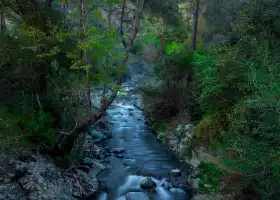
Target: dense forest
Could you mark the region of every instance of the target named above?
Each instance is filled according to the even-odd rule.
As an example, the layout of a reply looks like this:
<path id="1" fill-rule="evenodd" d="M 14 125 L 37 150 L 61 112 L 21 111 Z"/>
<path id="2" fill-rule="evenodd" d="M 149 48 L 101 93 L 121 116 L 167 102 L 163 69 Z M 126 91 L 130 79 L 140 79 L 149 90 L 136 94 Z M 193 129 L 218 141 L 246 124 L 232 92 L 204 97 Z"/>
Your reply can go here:
<path id="1" fill-rule="evenodd" d="M 129 56 L 133 54 L 146 60 L 154 71 L 156 84 L 138 88 L 143 93 L 144 111 L 152 120 L 153 128 L 160 132 L 167 132 L 177 124 L 195 124 L 194 136 L 186 146 L 186 152 L 201 146 L 219 158 L 219 165 L 204 163 L 206 170 L 203 177 L 216 187 L 211 190 L 200 188 L 201 193 L 253 193 L 257 199 L 277 199 L 280 186 L 280 132 L 279 112 L 280 80 L 278 66 L 280 62 L 280 0 L 187 0 L 183 1 L 163 0 L 112 1 L 66 0 L 0 0 L 0 20 L 1 24 L 0 51 L 0 148 L 2 152 L 16 154 L 24 149 L 37 149 L 52 156 L 65 156 L 69 155 L 75 139 L 86 126 L 92 124 L 105 115 L 107 109 L 121 90 L 121 85 L 126 73 Z"/>

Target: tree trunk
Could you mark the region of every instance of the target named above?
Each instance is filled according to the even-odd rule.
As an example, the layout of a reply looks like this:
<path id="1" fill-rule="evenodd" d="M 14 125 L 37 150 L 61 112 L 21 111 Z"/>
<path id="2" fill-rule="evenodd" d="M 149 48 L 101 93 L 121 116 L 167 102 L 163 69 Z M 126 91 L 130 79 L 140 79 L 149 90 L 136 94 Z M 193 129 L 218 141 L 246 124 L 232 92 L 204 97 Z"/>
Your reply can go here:
<path id="1" fill-rule="evenodd" d="M 0 5 L 0 16 L 1 30 L 1 36 L 4 36 L 5 30 L 5 18 L 4 9 L 2 5 Z"/>
<path id="2" fill-rule="evenodd" d="M 106 61 L 104 68 L 106 74 L 108 75 L 109 61 L 110 48 L 108 44 L 107 48 Z M 101 102 L 102 108 L 103 106 L 106 102 L 105 103 L 106 99 L 105 99 L 108 86 L 105 81 L 103 88 L 103 92 Z M 111 20 L 112 10 L 112 6 L 110 5 L 109 4 L 108 20 L 108 30 L 110 33 L 111 25 Z M 109 37 L 108 35 L 107 37 Z"/>
<path id="3" fill-rule="evenodd" d="M 87 126 L 94 123 L 98 120 L 103 117 L 107 109 L 112 103 L 116 97 L 118 93 L 118 90 L 115 90 L 107 99 L 105 98 L 98 112 L 96 113 L 89 119 L 79 123 L 76 123 L 76 125 L 72 130 L 71 132 L 67 132 L 59 131 L 60 134 L 62 134 L 62 138 L 59 143 L 53 151 L 52 153 L 56 156 L 59 152 L 61 155 L 65 155 L 69 153 L 74 143 L 74 141 L 78 134 L 78 130 L 82 130 Z M 126 52 L 126 56 L 124 60 L 124 63 L 126 63 L 128 59 L 129 55 L 130 49 L 137 35 L 139 28 L 140 22 L 140 18 L 142 11 L 144 0 L 138 0 L 139 9 L 135 12 L 139 12 L 136 19 L 134 32 L 132 36 L 130 41 L 126 47 L 125 45 Z M 124 73 L 121 73 L 116 84 L 116 86 L 121 84 L 123 80 Z M 79 0 L 79 7 L 80 11 L 83 10 L 83 0 Z M 80 24 L 84 26 L 84 16 L 82 13 L 81 17 Z M 122 18 L 123 19 L 123 15 Z M 123 24 L 123 20 L 122 21 Z"/>
<path id="4" fill-rule="evenodd" d="M 200 0 L 195 0 L 195 5 L 193 14 L 193 18 L 192 33 L 192 39 L 191 48 L 192 52 L 195 52 L 196 51 L 197 41 L 197 30 L 198 24 L 199 10 L 199 6 Z"/>
<path id="5" fill-rule="evenodd" d="M 85 17 L 84 4 L 84 0 L 79 0 L 78 4 L 80 16 L 80 35 L 81 33 L 80 40 L 81 42 L 85 41 L 86 34 Z M 91 120 L 93 116 L 92 110 L 92 106 L 91 91 L 89 80 L 89 69 L 87 69 L 87 77 L 88 83 L 87 94 L 88 104 L 89 120 Z M 85 62 L 83 62 L 86 67 L 88 65 L 87 50 L 85 49 L 83 50 L 81 50 L 80 55 L 81 59 Z"/>
<path id="6" fill-rule="evenodd" d="M 124 17 L 125 12 L 126 0 L 123 0 L 122 11 L 121 18 L 120 29 L 120 33 L 122 38 L 122 42 L 125 49 L 127 48 L 127 45 L 124 39 L 123 27 Z"/>

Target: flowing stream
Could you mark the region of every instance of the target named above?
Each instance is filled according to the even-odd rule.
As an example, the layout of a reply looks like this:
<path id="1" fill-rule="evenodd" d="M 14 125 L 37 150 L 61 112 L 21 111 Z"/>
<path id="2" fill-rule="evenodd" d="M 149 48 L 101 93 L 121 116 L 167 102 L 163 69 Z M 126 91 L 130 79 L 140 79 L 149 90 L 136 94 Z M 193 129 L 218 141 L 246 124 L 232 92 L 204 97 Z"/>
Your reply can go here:
<path id="1" fill-rule="evenodd" d="M 155 191 L 148 194 L 152 200 L 189 200 L 189 195 L 184 191 L 177 188 L 166 189 L 162 187 L 162 185 L 168 175 L 169 171 L 176 168 L 180 169 L 184 174 L 188 170 L 181 168 L 184 166 L 175 158 L 157 141 L 156 137 L 151 131 L 145 122 L 145 118 L 143 112 L 134 106 L 134 101 L 132 97 L 132 90 L 135 84 L 131 79 L 127 79 L 122 87 L 126 90 L 125 95 L 119 95 L 107 112 L 107 119 L 112 122 L 112 138 L 106 141 L 105 143 L 112 148 L 125 148 L 125 152 L 117 155 L 113 154 L 105 159 L 104 165 L 107 167 L 104 171 L 100 173 L 98 177 L 101 183 L 106 186 L 106 191 L 100 194 L 97 200 L 125 200 L 125 196 L 128 192 L 143 191 L 140 186 L 140 182 L 146 177 L 152 177 L 157 186 L 156 185 Z M 135 198 L 138 200 L 145 200 Z"/>

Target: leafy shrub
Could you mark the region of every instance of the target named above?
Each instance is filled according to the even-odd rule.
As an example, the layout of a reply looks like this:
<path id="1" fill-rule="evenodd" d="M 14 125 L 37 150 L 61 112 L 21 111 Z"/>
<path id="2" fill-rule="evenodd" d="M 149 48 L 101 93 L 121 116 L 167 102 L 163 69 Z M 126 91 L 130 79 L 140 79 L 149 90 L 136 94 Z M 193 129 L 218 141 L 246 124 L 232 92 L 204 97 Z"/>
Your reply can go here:
<path id="1" fill-rule="evenodd" d="M 279 41 L 279 33 L 280 27 L 278 22 L 280 2 L 275 0 L 252 0 L 245 3 L 237 15 L 237 19 L 234 25 L 234 30 L 238 37 L 237 43 L 233 45 L 220 45 L 213 48 L 212 54 L 196 54 L 194 60 L 196 76 L 197 88 L 196 100 L 204 113 L 207 113 L 198 124 L 196 132 L 203 134 L 214 131 L 219 133 L 216 139 L 212 141 L 213 146 L 219 147 L 224 164 L 236 172 L 241 175 L 240 188 L 250 188 L 257 194 L 260 199 L 270 199 L 272 195 L 278 193 L 280 187 L 279 164 L 279 143 L 280 139 L 279 134 L 280 130 L 279 115 L 279 100 L 280 90 L 279 71 L 280 54 Z M 220 123 L 216 124 L 216 118 L 211 117 L 216 113 L 227 113 L 221 116 L 226 123 L 220 128 Z"/>
<path id="2" fill-rule="evenodd" d="M 56 141 L 56 133 L 54 129 L 53 130 L 53 125 L 54 119 L 50 113 L 44 112 L 41 108 L 37 111 L 31 103 L 31 105 L 27 103 L 23 100 L 22 107 L 22 112 L 20 116 L 18 118 L 18 122 L 17 122 L 20 126 L 22 130 L 22 137 L 23 141 L 26 141 L 31 142 L 40 147 L 50 150 L 55 147 L 54 146 Z"/>
<path id="3" fill-rule="evenodd" d="M 202 182 L 199 186 L 198 191 L 204 193 L 216 193 L 221 185 L 221 183 L 222 177 L 226 175 L 227 173 L 216 165 L 212 163 L 205 162 L 201 162 L 198 167 L 200 171 L 199 172 L 194 178 L 200 178 Z M 211 185 L 211 187 L 206 187 L 205 184 Z"/>
<path id="4" fill-rule="evenodd" d="M 152 128 L 158 132 L 160 132 L 165 131 L 168 127 L 169 126 L 165 123 L 163 123 L 155 122 L 152 126 Z"/>

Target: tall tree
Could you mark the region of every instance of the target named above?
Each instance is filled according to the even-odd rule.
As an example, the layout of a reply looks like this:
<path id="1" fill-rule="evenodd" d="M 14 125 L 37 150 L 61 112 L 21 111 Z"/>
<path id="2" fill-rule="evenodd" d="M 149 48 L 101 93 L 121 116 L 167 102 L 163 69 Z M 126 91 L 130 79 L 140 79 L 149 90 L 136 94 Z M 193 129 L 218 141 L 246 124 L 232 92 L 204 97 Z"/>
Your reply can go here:
<path id="1" fill-rule="evenodd" d="M 196 51 L 197 41 L 197 34 L 198 22 L 199 12 L 199 8 L 200 0 L 194 0 L 194 6 L 193 17 L 192 32 L 191 49 L 193 52 Z"/>

